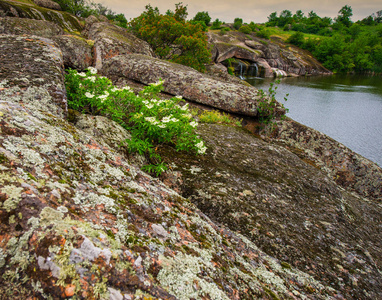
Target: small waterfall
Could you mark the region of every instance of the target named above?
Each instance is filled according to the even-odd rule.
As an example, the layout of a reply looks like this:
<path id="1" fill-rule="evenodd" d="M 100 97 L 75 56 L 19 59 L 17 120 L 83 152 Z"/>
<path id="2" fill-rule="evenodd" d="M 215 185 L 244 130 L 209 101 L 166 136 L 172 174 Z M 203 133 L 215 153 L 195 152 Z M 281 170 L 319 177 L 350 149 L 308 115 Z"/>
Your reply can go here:
<path id="1" fill-rule="evenodd" d="M 252 63 L 248 68 L 247 73 L 247 77 L 258 77 L 258 67 L 257 63 Z"/>

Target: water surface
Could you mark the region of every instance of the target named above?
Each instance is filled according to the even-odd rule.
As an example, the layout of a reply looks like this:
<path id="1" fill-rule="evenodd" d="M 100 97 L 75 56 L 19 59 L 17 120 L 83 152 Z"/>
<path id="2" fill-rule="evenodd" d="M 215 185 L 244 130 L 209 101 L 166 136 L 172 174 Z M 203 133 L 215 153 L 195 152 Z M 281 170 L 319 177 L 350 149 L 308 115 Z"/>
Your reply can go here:
<path id="1" fill-rule="evenodd" d="M 382 77 L 378 77 L 354 75 L 334 75 L 330 76 L 300 77 L 296 78 L 283 78 L 278 85 L 276 97 L 278 101 L 282 102 L 289 110 L 288 116 L 299 122 L 322 132 L 342 143 L 354 151 L 375 162 L 382 166 Z M 247 79 L 248 82 L 258 88 L 268 90 L 269 84 L 274 81 L 270 79 Z M 282 99 L 289 93 L 287 103 Z"/>

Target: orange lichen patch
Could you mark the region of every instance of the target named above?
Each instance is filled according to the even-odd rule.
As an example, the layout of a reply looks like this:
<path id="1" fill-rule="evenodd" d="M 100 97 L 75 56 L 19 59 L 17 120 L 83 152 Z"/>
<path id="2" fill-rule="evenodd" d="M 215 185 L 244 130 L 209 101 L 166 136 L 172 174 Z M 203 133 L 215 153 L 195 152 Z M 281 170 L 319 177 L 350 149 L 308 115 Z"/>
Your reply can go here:
<path id="1" fill-rule="evenodd" d="M 64 295 L 65 293 L 65 297 L 72 297 L 74 295 L 75 291 L 75 285 L 71 284 L 68 284 L 65 288 Z"/>
<path id="2" fill-rule="evenodd" d="M 0 247 L 5 247 L 10 239 L 11 237 L 10 235 L 6 234 L 2 235 L 0 235 Z"/>
<path id="3" fill-rule="evenodd" d="M 100 149 L 100 146 L 93 141 L 89 144 L 85 145 L 87 147 L 90 149 Z"/>
<path id="4" fill-rule="evenodd" d="M 181 228 L 179 224 L 176 224 L 176 225 L 179 235 L 183 241 L 193 242 L 197 242 L 193 236 L 192 236 L 190 232 Z"/>

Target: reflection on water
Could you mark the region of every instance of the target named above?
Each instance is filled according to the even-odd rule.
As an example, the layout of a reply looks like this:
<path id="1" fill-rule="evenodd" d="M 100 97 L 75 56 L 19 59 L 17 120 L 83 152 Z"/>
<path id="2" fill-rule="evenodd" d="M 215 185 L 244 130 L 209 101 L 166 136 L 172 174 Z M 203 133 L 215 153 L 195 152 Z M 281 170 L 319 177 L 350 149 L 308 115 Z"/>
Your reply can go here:
<path id="1" fill-rule="evenodd" d="M 288 116 L 301 123 L 316 129 L 332 137 L 358 153 L 382 166 L 382 78 L 355 75 L 335 76 L 326 76 L 289 78 L 283 78 L 278 86 L 276 97 L 280 102 L 284 102 L 283 98 L 289 92 L 288 101 L 284 104 L 289 110 Z M 266 91 L 273 80 L 269 79 L 246 79 L 249 83 Z"/>

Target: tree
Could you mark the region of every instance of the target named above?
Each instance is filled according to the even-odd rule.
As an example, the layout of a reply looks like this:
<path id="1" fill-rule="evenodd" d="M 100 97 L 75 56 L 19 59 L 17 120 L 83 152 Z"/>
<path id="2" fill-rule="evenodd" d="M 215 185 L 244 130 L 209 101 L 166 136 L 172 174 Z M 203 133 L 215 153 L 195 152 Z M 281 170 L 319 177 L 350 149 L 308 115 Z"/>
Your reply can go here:
<path id="1" fill-rule="evenodd" d="M 352 15 L 353 15 L 351 6 L 345 5 L 340 9 L 338 13 L 339 13 L 338 17 L 336 18 L 336 22 L 339 23 L 341 23 L 347 27 L 351 27 L 349 26 L 353 23 L 352 22 L 350 19 Z"/>
<path id="2" fill-rule="evenodd" d="M 236 18 L 234 19 L 234 23 L 233 27 L 237 30 L 242 26 L 243 22 L 244 21 L 240 18 Z"/>
<path id="3" fill-rule="evenodd" d="M 287 10 L 283 10 L 280 14 L 278 24 L 276 24 L 280 27 L 284 27 L 287 24 L 291 24 L 292 20 L 292 15 L 291 11 Z"/>
<path id="4" fill-rule="evenodd" d="M 304 14 L 301 10 L 297 10 L 295 14 L 293 15 L 293 19 L 297 22 L 301 22 L 303 21 L 305 17 L 304 18 Z"/>
<path id="5" fill-rule="evenodd" d="M 271 13 L 267 18 L 268 18 L 267 26 L 276 26 L 278 21 L 278 19 L 277 12 L 275 12 Z"/>
<path id="6" fill-rule="evenodd" d="M 211 55 L 208 45 L 206 36 L 200 24 L 193 24 L 184 20 L 187 16 L 187 8 L 180 3 L 176 5 L 175 13 L 171 14 L 162 15 L 157 7 L 153 8 L 151 5 L 147 5 L 145 11 L 138 17 L 134 19 L 129 23 L 129 27 L 135 35 L 149 43 L 159 57 L 163 59 L 168 59 L 174 62 L 189 66 L 201 71 L 205 71 L 205 64 L 209 63 Z"/>
<path id="7" fill-rule="evenodd" d="M 218 19 L 216 19 L 212 24 L 211 29 L 216 30 L 221 28 L 222 23 L 223 22 Z"/>
<path id="8" fill-rule="evenodd" d="M 208 13 L 209 12 L 198 12 L 193 19 L 195 21 L 200 21 L 204 22 L 206 26 L 209 26 L 210 24 L 211 18 Z"/>

